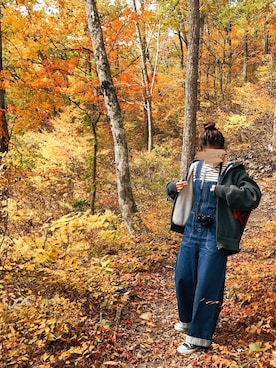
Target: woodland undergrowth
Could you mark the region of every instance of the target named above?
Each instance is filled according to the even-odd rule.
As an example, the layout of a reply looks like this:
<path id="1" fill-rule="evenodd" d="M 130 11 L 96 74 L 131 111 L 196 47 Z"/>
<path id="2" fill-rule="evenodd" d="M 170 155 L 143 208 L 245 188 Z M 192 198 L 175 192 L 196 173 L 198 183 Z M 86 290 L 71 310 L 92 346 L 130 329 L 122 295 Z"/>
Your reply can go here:
<path id="1" fill-rule="evenodd" d="M 242 243 L 242 252 L 229 259 L 224 305 L 212 348 L 186 358 L 177 356 L 176 347 L 181 342 L 172 327 L 177 317 L 173 283 L 173 267 L 180 238 L 168 230 L 172 203 L 166 198 L 165 185 L 168 180 L 178 177 L 180 142 L 168 140 L 158 144 L 152 152 L 140 152 L 133 147 L 131 165 L 134 193 L 140 215 L 149 231 L 131 235 L 127 233 L 117 209 L 116 181 L 114 177 L 111 147 L 104 147 L 99 163 L 100 167 L 97 212 L 92 216 L 89 206 L 89 179 L 84 154 L 89 151 L 89 141 L 85 135 L 73 142 L 73 135 L 67 133 L 62 121 L 56 122 L 55 132 L 29 133 L 14 139 L 14 149 L 1 161 L 1 215 L 0 342 L 0 366 L 19 368 L 56 368 L 61 367 L 94 368 L 115 366 L 149 368 L 198 367 L 231 368 L 246 367 L 275 367 L 275 296 L 273 288 L 275 272 L 275 223 L 273 219 L 275 177 L 270 145 L 263 142 L 271 141 L 272 119 L 266 112 L 260 111 L 254 120 L 250 114 L 250 134 L 247 126 L 231 130 L 232 125 L 236 126 L 239 117 L 231 115 L 224 131 L 230 133 L 233 144 L 229 146 L 229 159 L 241 158 L 258 181 L 264 193 L 261 205 L 252 215 Z M 222 118 L 226 112 L 220 112 Z"/>

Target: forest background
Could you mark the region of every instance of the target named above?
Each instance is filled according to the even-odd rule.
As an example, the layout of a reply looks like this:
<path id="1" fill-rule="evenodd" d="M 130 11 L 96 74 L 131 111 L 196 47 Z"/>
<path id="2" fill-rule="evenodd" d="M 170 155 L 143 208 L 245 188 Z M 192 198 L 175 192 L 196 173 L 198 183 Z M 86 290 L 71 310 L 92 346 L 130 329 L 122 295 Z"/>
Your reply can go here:
<path id="1" fill-rule="evenodd" d="M 273 221 L 275 176 L 274 172 L 275 132 L 275 69 L 276 33 L 275 2 L 266 0 L 222 1 L 204 0 L 201 4 L 201 34 L 199 70 L 198 132 L 206 120 L 214 120 L 228 140 L 228 159 L 244 160 L 250 174 L 259 182 L 264 194 L 260 208 L 252 213 L 242 244 L 242 252 L 229 260 L 224 307 L 212 349 L 184 358 L 176 355 L 176 346 L 183 341 L 171 329 L 177 318 L 173 284 L 173 266 L 180 238 L 169 231 L 171 204 L 166 198 L 165 183 L 180 176 L 180 159 L 184 117 L 185 75 L 189 25 L 186 1 L 102 1 L 98 3 L 105 44 L 123 116 L 128 145 L 132 186 L 139 216 L 145 225 L 145 230 L 130 234 L 125 227 L 118 208 L 113 141 L 95 68 L 84 3 L 75 0 L 63 1 L 1 1 L 1 99 L 1 178 L 0 359 L 1 367 L 170 367 L 275 367 L 275 312 L 273 282 L 275 254 L 275 225 Z M 149 106 L 152 114 L 151 127 L 149 131 Z"/>

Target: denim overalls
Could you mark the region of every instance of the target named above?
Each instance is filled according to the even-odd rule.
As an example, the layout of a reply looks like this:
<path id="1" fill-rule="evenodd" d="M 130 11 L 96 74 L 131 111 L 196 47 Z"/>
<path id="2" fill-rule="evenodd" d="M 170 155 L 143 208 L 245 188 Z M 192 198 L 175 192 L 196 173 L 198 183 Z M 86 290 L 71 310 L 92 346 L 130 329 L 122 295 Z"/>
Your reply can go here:
<path id="1" fill-rule="evenodd" d="M 227 256 L 227 250 L 217 250 L 215 217 L 216 205 L 215 193 L 210 191 L 211 186 L 218 182 L 200 180 L 200 173 L 204 162 L 200 160 L 196 168 L 195 179 L 193 186 L 193 206 L 186 225 L 176 262 L 175 273 L 176 293 L 178 305 L 179 318 L 181 322 L 185 323 L 188 329 L 186 342 L 196 345 L 207 347 L 211 345 L 212 340 L 212 336 L 215 330 L 223 299 Z M 198 222 L 197 217 L 198 213 L 206 215 L 212 215 L 213 221 L 212 225 L 208 227 L 203 226 Z"/>

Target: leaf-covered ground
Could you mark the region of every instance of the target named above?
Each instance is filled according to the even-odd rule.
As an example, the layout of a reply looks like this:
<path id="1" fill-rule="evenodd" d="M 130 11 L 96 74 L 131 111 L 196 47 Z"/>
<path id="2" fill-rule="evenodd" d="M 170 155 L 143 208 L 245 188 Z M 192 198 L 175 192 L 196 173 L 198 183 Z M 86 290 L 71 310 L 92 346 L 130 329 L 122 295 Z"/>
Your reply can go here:
<path id="1" fill-rule="evenodd" d="M 180 238 L 176 235 L 164 231 L 158 236 L 143 234 L 136 238 L 123 238 L 121 246 L 115 239 L 110 247 L 105 248 L 106 255 L 98 259 L 80 256 L 76 259 L 73 255 L 67 259 L 61 253 L 57 256 L 41 251 L 40 255 L 20 258 L 14 263 L 4 263 L 1 269 L 1 308 L 0 357 L 1 367 L 38 367 L 42 368 L 73 367 L 85 368 L 118 367 L 161 368 L 186 367 L 226 367 L 276 367 L 275 354 L 275 290 L 273 290 L 275 273 L 275 224 L 273 220 L 273 190 L 275 179 L 262 180 L 264 196 L 260 207 L 253 213 L 243 240 L 241 253 L 229 259 L 224 305 L 221 313 L 212 348 L 200 351 L 188 357 L 177 355 L 176 348 L 183 341 L 185 335 L 174 331 L 173 326 L 177 319 L 177 314 L 174 287 L 174 261 Z M 69 218 L 65 217 L 49 229 L 58 236 L 57 228 L 61 228 Z M 74 233 L 81 224 L 77 215 L 70 221 L 72 228 L 70 232 Z M 166 220 L 159 219 L 161 227 Z M 158 220 L 157 216 L 151 225 Z"/>

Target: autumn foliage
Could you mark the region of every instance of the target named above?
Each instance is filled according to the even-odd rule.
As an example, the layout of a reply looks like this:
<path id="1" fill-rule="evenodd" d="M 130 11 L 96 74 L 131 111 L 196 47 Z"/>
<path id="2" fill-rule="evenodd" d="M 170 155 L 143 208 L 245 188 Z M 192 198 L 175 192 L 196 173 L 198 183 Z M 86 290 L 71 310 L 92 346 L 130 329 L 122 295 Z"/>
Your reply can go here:
<path id="1" fill-rule="evenodd" d="M 176 348 L 184 338 L 172 329 L 177 317 L 173 277 L 174 263 L 180 240 L 179 236 L 170 232 L 169 226 L 172 203 L 168 200 L 164 189 L 167 181 L 178 177 L 183 128 L 185 60 L 187 52 L 187 15 L 186 2 L 175 3 L 159 1 L 138 12 L 120 2 L 98 2 L 108 54 L 117 91 L 122 109 L 129 147 L 132 185 L 139 215 L 145 225 L 144 231 L 131 235 L 127 232 L 118 209 L 113 147 L 109 123 L 105 116 L 103 100 L 96 74 L 83 3 L 75 0 L 38 2 L 21 0 L 16 2 L 2 1 L 3 67 L 0 87 L 6 90 L 6 110 L 11 137 L 8 154 L 4 155 L 0 163 L 0 366 L 22 368 L 92 367 L 207 368 L 275 368 L 275 300 L 273 278 L 275 271 L 275 225 L 273 216 L 275 193 L 273 117 L 275 104 L 275 22 L 272 2 L 260 0 L 237 2 L 236 7 L 231 7 L 229 1 L 204 1 L 202 5 L 202 35 L 200 62 L 198 129 L 207 118 L 213 117 L 227 138 L 228 160 L 242 160 L 263 190 L 262 204 L 251 216 L 242 243 L 242 252 L 229 259 L 224 303 L 212 348 L 187 357 L 177 356 Z M 153 94 L 154 147 L 150 153 L 145 148 L 145 128 L 140 54 L 135 25 L 138 21 L 146 44 L 149 82 L 153 81 L 155 56 L 159 45 L 159 59 Z M 97 168 L 96 183 L 91 178 L 97 143 Z M 91 196 L 96 184 L 95 214 L 91 214 Z"/>

